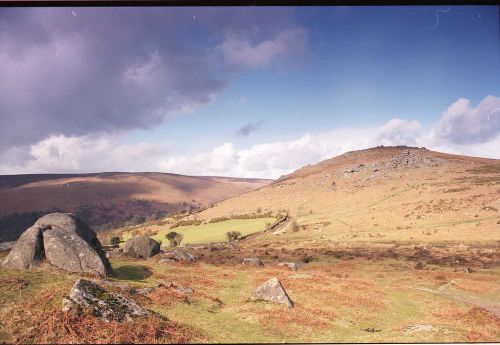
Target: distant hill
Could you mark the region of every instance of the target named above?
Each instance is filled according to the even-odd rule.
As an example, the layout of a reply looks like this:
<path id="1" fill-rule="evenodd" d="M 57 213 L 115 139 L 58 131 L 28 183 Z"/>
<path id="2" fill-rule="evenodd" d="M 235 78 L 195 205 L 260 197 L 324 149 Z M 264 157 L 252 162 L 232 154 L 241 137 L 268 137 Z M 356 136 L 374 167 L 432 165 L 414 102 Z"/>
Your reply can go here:
<path id="1" fill-rule="evenodd" d="M 284 229 L 277 238 L 274 233 L 260 236 L 258 241 L 273 241 L 288 246 L 327 246 L 341 243 L 368 242 L 426 242 L 472 241 L 493 243 L 500 240 L 500 160 L 454 155 L 431 151 L 424 148 L 397 146 L 393 147 L 379 147 L 346 153 L 319 163 L 301 168 L 260 189 L 222 201 L 213 207 L 196 214 L 198 219 L 208 219 L 255 212 L 259 208 L 262 212 L 286 210 L 298 225 Z"/>
<path id="2" fill-rule="evenodd" d="M 98 231 L 109 228 L 120 226 L 126 223 L 139 223 L 145 220 L 156 219 L 182 210 L 204 208 L 216 202 L 259 188 L 271 182 L 270 180 L 203 176 L 199 177 L 160 173 L 142 173 L 107 172 L 88 174 L 41 174 L 19 175 L 0 175 L 0 240 L 7 241 L 16 239 L 22 231 L 32 224 L 36 218 L 50 211 L 74 212 Z"/>

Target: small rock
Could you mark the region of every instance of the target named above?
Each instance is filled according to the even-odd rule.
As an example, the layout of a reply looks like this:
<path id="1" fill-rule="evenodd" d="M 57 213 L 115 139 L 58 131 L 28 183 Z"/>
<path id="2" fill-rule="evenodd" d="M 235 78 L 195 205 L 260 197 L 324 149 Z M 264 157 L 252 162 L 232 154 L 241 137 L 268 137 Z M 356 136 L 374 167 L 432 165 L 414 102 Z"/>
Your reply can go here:
<path id="1" fill-rule="evenodd" d="M 108 292 L 100 286 L 91 281 L 83 279 L 79 279 L 74 284 L 68 296 L 63 301 L 63 311 L 67 312 L 74 309 L 90 309 L 94 316 L 104 321 L 115 321 L 122 322 L 126 320 L 129 321 L 136 316 L 144 316 L 150 314 L 147 310 L 121 295 Z"/>
<path id="2" fill-rule="evenodd" d="M 157 264 L 163 264 L 176 262 L 176 260 L 167 258 L 163 258 L 165 259 L 161 259 L 157 261 Z"/>
<path id="3" fill-rule="evenodd" d="M 187 288 L 179 287 L 176 286 L 172 288 L 172 291 L 183 294 L 187 294 L 195 292 L 194 291 L 194 290 L 190 288 Z"/>
<path id="4" fill-rule="evenodd" d="M 165 287 L 169 288 L 173 286 L 174 286 L 171 282 L 163 280 L 164 279 L 158 279 L 156 283 L 157 287 Z"/>
<path id="5" fill-rule="evenodd" d="M 425 264 L 424 264 L 420 262 L 416 264 L 415 269 L 420 270 L 425 268 Z"/>
<path id="6" fill-rule="evenodd" d="M 277 266 L 286 267 L 293 271 L 297 271 L 298 269 L 298 267 L 296 263 L 292 262 L 282 262 L 277 264 L 279 265 Z"/>
<path id="7" fill-rule="evenodd" d="M 278 279 L 274 277 L 268 280 L 263 284 L 255 290 L 254 294 L 250 298 L 251 301 L 261 300 L 274 302 L 287 305 L 289 308 L 293 308 L 293 303 Z"/>
<path id="8" fill-rule="evenodd" d="M 264 263 L 259 258 L 253 257 L 251 258 L 244 258 L 242 262 L 243 266 L 244 265 L 259 267 L 263 267 L 264 265 Z"/>
<path id="9" fill-rule="evenodd" d="M 114 248 L 107 251 L 106 252 L 106 257 L 109 258 L 120 257 L 124 255 L 123 253 L 123 249 L 119 248 Z"/>
<path id="10" fill-rule="evenodd" d="M 171 259 L 177 261 L 186 261 L 190 262 L 195 261 L 196 257 L 193 255 L 188 253 L 181 249 L 177 248 L 176 249 L 167 251 L 164 251 L 162 256 L 168 259 Z"/>
<path id="11" fill-rule="evenodd" d="M 294 274 L 289 276 L 288 277 L 288 278 L 293 279 L 307 279 L 313 277 L 309 274 Z"/>
<path id="12" fill-rule="evenodd" d="M 381 332 L 381 329 L 367 328 L 363 330 L 366 332 L 369 332 L 373 333 L 377 332 Z"/>
<path id="13" fill-rule="evenodd" d="M 424 332 L 433 331 L 437 330 L 437 328 L 429 324 L 413 324 L 415 325 L 411 325 L 405 328 L 405 332 L 410 333 L 410 334 L 416 332 Z"/>
<path id="14" fill-rule="evenodd" d="M 143 296 L 147 296 L 154 291 L 154 288 L 152 287 L 149 287 L 145 288 L 137 289 L 137 293 Z"/>

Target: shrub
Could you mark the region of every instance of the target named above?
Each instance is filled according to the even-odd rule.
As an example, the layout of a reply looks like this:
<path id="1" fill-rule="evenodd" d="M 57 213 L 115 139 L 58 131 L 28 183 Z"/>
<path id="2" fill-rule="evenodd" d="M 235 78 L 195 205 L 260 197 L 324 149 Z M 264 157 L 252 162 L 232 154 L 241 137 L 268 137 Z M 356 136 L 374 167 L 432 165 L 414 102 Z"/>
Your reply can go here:
<path id="1" fill-rule="evenodd" d="M 209 223 L 214 223 L 226 221 L 232 219 L 227 217 L 222 216 L 224 217 L 217 217 L 210 219 Z"/>
<path id="2" fill-rule="evenodd" d="M 119 237 L 117 236 L 113 236 L 110 241 L 111 245 L 117 245 L 121 242 Z"/>
<path id="3" fill-rule="evenodd" d="M 258 207 L 256 210 L 257 213 L 261 213 L 262 210 L 261 207 Z"/>
<path id="4" fill-rule="evenodd" d="M 181 243 L 183 238 L 182 234 L 180 234 L 176 232 L 168 232 L 165 237 L 169 240 L 170 244 L 171 247 L 179 246 Z"/>
<path id="5" fill-rule="evenodd" d="M 171 229 L 176 228 L 180 226 L 188 226 L 193 225 L 197 226 L 201 224 L 202 224 L 202 220 L 181 220 L 175 223 L 171 226 Z"/>
<path id="6" fill-rule="evenodd" d="M 298 232 L 300 228 L 299 225 L 298 225 L 296 220 L 293 220 L 291 224 L 292 231 L 294 232 Z"/>
<path id="7" fill-rule="evenodd" d="M 235 240 L 241 237 L 241 233 L 237 231 L 230 231 L 225 234 L 230 242 Z"/>

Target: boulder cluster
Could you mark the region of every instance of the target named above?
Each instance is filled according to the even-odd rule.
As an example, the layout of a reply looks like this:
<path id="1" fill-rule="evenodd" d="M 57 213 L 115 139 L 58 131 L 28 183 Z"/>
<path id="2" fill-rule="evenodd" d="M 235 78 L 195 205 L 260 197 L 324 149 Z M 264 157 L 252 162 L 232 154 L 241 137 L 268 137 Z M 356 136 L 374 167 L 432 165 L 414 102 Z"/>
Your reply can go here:
<path id="1" fill-rule="evenodd" d="M 433 157 L 428 151 L 424 149 L 409 148 L 403 150 L 397 155 L 386 160 L 377 162 L 372 164 L 363 164 L 363 163 L 343 169 L 342 172 L 345 176 L 355 173 L 365 171 L 379 172 L 379 174 L 384 174 L 392 170 L 400 168 L 411 168 L 413 169 L 439 166 L 445 164 L 448 162 L 444 159 Z"/>

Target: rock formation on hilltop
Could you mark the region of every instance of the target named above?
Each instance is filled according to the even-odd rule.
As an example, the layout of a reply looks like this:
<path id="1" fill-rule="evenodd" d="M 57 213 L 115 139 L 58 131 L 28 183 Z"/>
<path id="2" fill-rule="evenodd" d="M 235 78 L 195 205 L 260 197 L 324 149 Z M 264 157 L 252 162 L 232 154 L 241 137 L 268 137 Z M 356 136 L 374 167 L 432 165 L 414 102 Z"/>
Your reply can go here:
<path id="1" fill-rule="evenodd" d="M 111 271 L 111 267 L 94 232 L 88 226 L 73 215 L 68 213 L 51 213 L 38 219 L 33 226 L 27 229 L 20 237 L 2 264 L 4 268 L 28 269 L 33 267 L 39 262 L 45 259 L 53 265 L 71 272 L 85 272 L 105 276 Z"/>

